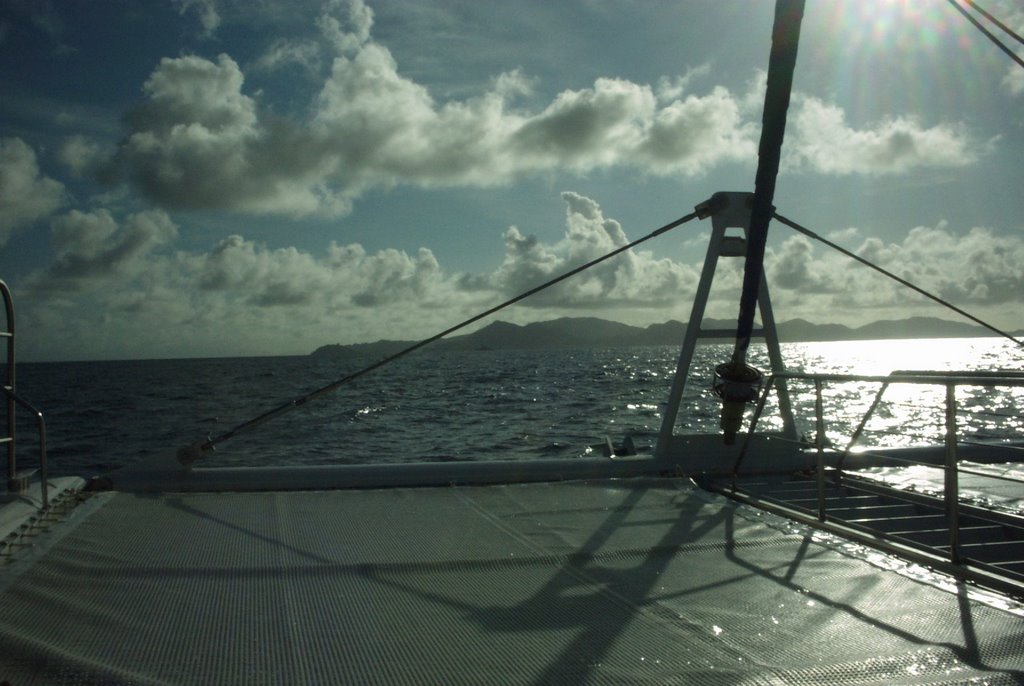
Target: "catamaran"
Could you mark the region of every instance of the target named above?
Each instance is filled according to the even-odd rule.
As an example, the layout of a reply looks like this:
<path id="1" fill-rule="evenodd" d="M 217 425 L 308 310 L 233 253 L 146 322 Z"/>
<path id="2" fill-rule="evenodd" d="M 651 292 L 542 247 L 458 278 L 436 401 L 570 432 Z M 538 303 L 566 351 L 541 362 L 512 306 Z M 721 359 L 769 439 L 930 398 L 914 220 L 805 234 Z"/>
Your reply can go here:
<path id="1" fill-rule="evenodd" d="M 3 286 L 7 306 L 8 492 L 0 520 L 0 682 L 7 684 L 509 683 L 896 684 L 1024 683 L 1024 518 L 1021 513 L 961 499 L 963 482 L 977 489 L 1020 488 L 1020 481 L 964 465 L 1020 461 L 1020 443 L 964 444 L 957 425 L 957 392 L 964 387 L 1020 388 L 1023 374 L 902 371 L 883 376 L 796 374 L 784 367 L 761 261 L 770 220 L 800 226 L 775 212 L 772 201 L 803 7 L 802 1 L 778 0 L 755 192 L 719 192 L 653 236 L 691 220 L 711 220 L 707 255 L 653 455 L 615 455 L 565 460 L 219 468 L 210 455 L 215 446 L 350 382 L 348 377 L 258 416 L 231 431 L 181 447 L 176 456 L 131 466 L 95 480 L 47 475 L 44 416 L 15 389 L 13 298 Z M 940 446 L 858 452 L 854 443 L 889 388 L 937 387 L 944 395 L 945 438 Z M 721 435 L 679 435 L 677 421 L 696 345 L 707 337 L 736 337 L 735 354 L 717 367 L 713 390 L 723 405 Z M 821 389 L 850 381 L 878 389 L 848 447 L 827 443 Z M 705 305 L 718 261 L 732 256 L 746 261 L 738 332 L 702 329 Z M 895 488 L 865 474 L 865 467 L 923 465 L 937 476 L 933 491 Z M 39 472 L 18 472 L 13 416 L 27 411 L 39 424 Z M 789 389 L 797 382 L 814 387 L 816 430 L 810 438 L 798 436 Z M 745 356 L 752 337 L 766 341 L 771 370 L 751 368 Z M 768 409 L 778 410 L 780 431 L 758 430 Z"/>

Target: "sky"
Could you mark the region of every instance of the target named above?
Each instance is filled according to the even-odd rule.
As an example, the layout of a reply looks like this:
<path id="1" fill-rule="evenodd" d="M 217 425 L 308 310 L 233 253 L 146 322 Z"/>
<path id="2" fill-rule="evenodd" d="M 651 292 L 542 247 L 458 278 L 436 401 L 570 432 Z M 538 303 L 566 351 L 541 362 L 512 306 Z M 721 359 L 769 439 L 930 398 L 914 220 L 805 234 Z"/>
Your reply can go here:
<path id="1" fill-rule="evenodd" d="M 501 3 L 464 0 L 5 0 L 0 9 L 0 274 L 14 292 L 19 360 L 72 360 L 304 354 L 324 344 L 422 339 L 684 215 L 718 190 L 753 191 L 774 3 L 763 0 L 509 0 Z M 1024 329 L 1024 72 L 943 0 L 809 0 L 804 20 L 775 203 L 779 213 L 1004 329 Z M 514 322 L 593 316 L 641 325 L 688 318 L 711 224 L 694 221 L 491 318 Z M 764 259 L 776 318 L 851 325 L 918 315 L 958 317 L 775 222 Z M 735 319 L 742 262 L 722 260 L 708 315 Z M 986 0 L 981 5 L 1021 33 L 1024 9 L 1017 0 Z"/>

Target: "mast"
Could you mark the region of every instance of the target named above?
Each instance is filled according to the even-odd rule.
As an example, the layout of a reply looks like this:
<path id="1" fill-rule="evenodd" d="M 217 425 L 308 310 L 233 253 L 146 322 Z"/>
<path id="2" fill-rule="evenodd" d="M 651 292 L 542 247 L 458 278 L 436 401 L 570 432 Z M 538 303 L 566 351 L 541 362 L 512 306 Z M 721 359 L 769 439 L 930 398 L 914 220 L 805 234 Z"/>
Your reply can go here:
<path id="1" fill-rule="evenodd" d="M 739 428 L 745 404 L 756 398 L 761 376 L 759 372 L 746 364 L 746 354 L 750 344 L 757 301 L 763 270 L 763 260 L 769 223 L 774 210 L 773 200 L 793 80 L 801 23 L 804 11 L 804 0 L 777 0 L 776 4 L 759 149 L 759 158 L 753 197 L 735 346 L 731 360 L 716 369 L 716 391 L 723 400 L 722 426 L 726 443 L 732 443 Z"/>

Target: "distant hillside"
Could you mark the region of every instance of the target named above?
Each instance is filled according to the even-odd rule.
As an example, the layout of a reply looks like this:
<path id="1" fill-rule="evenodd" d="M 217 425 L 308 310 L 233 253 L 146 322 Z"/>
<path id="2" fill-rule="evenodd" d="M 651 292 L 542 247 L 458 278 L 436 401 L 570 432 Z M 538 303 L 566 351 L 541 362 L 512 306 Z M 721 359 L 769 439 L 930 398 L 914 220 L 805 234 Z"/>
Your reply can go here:
<path id="1" fill-rule="evenodd" d="M 522 325 L 497 321 L 473 333 L 444 339 L 435 343 L 431 349 L 440 351 L 522 349 L 526 350 L 671 345 L 681 344 L 687 326 L 675 320 L 642 328 L 597 318 L 565 318 Z M 818 341 L 991 336 L 991 332 L 978 326 L 928 317 L 914 317 L 901 320 L 881 321 L 855 328 L 834 324 L 819 325 L 800 319 L 778 323 L 779 338 L 785 342 Z M 415 341 L 382 340 L 377 342 L 346 345 L 336 344 L 321 346 L 312 355 L 327 357 L 386 357 L 413 345 Z M 704 320 L 704 329 L 733 329 L 736 322 L 729 320 Z"/>

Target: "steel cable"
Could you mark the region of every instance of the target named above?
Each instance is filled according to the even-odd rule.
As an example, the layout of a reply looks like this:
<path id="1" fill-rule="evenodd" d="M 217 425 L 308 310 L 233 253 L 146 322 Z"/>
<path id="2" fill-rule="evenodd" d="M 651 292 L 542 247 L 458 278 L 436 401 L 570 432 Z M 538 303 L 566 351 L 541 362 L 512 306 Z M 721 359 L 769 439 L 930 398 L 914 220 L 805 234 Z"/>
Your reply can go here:
<path id="1" fill-rule="evenodd" d="M 331 392 L 369 373 L 486 317 L 523 300 L 643 243 L 667 232 L 698 217 L 696 210 L 608 253 L 575 268 L 425 339 L 411 345 L 379 361 L 302 396 L 261 414 L 223 433 L 180 448 L 178 452 L 178 458 L 186 467 L 219 444 L 301 406 L 321 396 Z"/>
<path id="2" fill-rule="evenodd" d="M 1011 49 L 1004 44 L 993 33 L 988 30 L 975 18 L 956 0 L 946 0 L 956 9 L 994 44 L 1020 66 L 1024 68 L 1024 60 Z M 968 5 L 972 7 L 1018 41 L 1024 43 L 1020 36 L 979 7 L 971 0 L 964 0 Z"/>
<path id="3" fill-rule="evenodd" d="M 775 212 L 774 216 L 777 220 L 802 234 L 820 242 L 892 279 L 900 284 L 913 290 L 993 332 L 1014 342 L 1019 346 L 1024 347 L 1024 342 L 1016 338 L 1010 334 L 994 326 L 937 296 L 883 268 L 828 240 L 808 229 Z"/>

